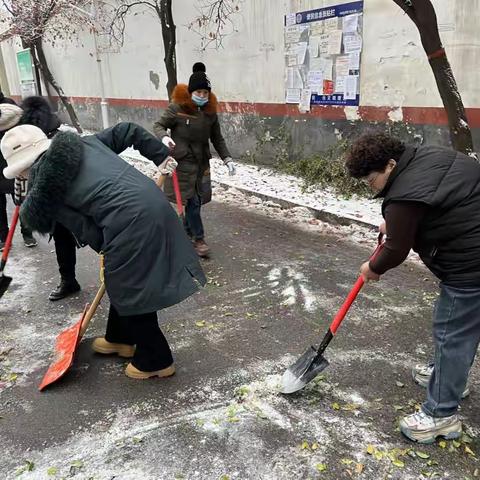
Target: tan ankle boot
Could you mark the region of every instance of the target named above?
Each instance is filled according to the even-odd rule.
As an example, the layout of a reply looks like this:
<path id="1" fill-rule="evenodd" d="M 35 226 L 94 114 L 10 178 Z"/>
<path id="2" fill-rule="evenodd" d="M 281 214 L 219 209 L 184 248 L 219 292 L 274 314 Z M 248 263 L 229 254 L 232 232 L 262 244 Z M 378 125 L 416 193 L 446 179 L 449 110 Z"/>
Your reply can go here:
<path id="1" fill-rule="evenodd" d="M 129 378 L 140 379 L 147 379 L 153 377 L 159 377 L 163 378 L 165 377 L 169 377 L 175 374 L 175 368 L 173 364 L 163 369 L 155 371 L 149 372 L 145 372 L 138 369 L 130 363 L 126 367 L 125 373 Z"/>
<path id="2" fill-rule="evenodd" d="M 128 358 L 133 358 L 135 351 L 135 346 L 124 344 L 117 343 L 113 343 L 106 341 L 104 337 L 100 337 L 93 340 L 92 348 L 95 352 L 103 354 L 116 354 L 121 357 Z"/>

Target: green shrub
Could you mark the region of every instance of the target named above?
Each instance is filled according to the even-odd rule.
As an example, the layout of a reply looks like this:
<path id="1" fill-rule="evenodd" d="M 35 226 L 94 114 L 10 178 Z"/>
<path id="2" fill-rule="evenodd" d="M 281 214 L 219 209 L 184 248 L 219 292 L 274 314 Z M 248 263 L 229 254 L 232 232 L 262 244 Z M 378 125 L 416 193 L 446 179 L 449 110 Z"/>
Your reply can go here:
<path id="1" fill-rule="evenodd" d="M 349 176 L 344 164 L 344 157 L 349 145 L 348 140 L 341 140 L 325 151 L 306 158 L 303 158 L 293 162 L 289 162 L 282 160 L 277 163 L 280 170 L 286 173 L 300 177 L 303 181 L 303 189 L 306 190 L 312 187 L 331 188 L 334 192 L 343 197 L 348 198 L 355 194 L 364 197 L 372 197 L 372 192 L 364 183 Z"/>

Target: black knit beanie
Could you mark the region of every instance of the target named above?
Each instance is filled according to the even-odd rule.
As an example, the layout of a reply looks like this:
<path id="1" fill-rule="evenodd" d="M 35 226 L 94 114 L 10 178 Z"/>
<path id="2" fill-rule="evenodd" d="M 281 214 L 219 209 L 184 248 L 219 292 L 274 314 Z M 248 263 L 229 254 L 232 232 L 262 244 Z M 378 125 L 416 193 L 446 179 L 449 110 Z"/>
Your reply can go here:
<path id="1" fill-rule="evenodd" d="M 196 62 L 193 66 L 192 70 L 193 72 L 189 79 L 188 90 L 191 93 L 195 91 L 204 89 L 210 92 L 211 90 L 211 84 L 209 79 L 206 73 L 206 69 L 205 65 L 201 62 Z"/>

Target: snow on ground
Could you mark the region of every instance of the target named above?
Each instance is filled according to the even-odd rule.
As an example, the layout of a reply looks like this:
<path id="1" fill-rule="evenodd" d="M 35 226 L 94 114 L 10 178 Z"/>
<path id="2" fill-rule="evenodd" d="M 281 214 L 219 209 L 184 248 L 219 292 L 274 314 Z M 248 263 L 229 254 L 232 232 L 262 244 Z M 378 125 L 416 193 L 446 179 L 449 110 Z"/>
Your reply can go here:
<path id="1" fill-rule="evenodd" d="M 261 213 L 292 223 L 309 230 L 341 236 L 362 244 L 372 244 L 377 237 L 373 230 L 382 222 L 380 201 L 355 197 L 349 200 L 338 197 L 330 191 L 318 188 L 303 192 L 300 178 L 280 173 L 268 168 L 236 163 L 236 174 L 231 177 L 220 159 L 215 158 L 211 160 L 212 183 L 215 201 L 231 203 L 240 207 L 257 210 Z M 132 147 L 123 152 L 122 157 L 148 176 L 155 179 L 159 176 L 156 166 Z M 317 220 L 314 214 L 315 210 L 353 221 L 349 226 Z M 423 265 L 416 254 L 412 251 L 407 260 Z M 297 206 L 282 209 L 281 201 L 286 201 Z"/>
<path id="2" fill-rule="evenodd" d="M 78 430 L 63 443 L 53 444 L 21 455 L 5 446 L 5 457 L 18 458 L 18 466 L 5 478 L 42 479 L 48 478 L 111 479 L 234 479 L 247 478 L 267 480 L 302 478 L 360 478 L 406 480 L 419 478 L 419 458 L 410 460 L 400 437 L 390 435 L 386 429 L 377 425 L 379 412 L 385 414 L 381 398 L 366 395 L 363 388 L 344 387 L 323 376 L 308 385 L 298 399 L 278 395 L 279 375 L 271 372 L 281 371 L 295 359 L 295 355 L 286 354 L 274 360 L 253 361 L 233 370 L 226 366 L 223 375 L 196 387 L 183 387 L 172 397 L 172 402 L 196 398 L 199 407 L 164 415 L 155 401 L 140 401 L 128 407 L 118 407 L 113 404 L 106 417 Z M 353 223 L 348 226 L 318 221 L 310 209 L 318 208 L 314 201 L 329 203 L 340 211 L 347 204 L 351 214 L 373 219 L 370 224 L 375 225 L 380 221 L 372 216 L 380 211 L 376 202 L 345 203 L 317 190 L 318 201 L 309 194 L 302 196 L 295 179 L 264 168 L 239 165 L 237 177 L 229 177 L 224 166 L 214 161 L 214 200 L 257 212 L 309 231 L 338 235 L 362 244 L 374 244 L 376 235 L 372 228 Z M 229 291 L 230 296 L 241 292 L 249 302 L 267 288 L 278 301 L 288 306 L 302 303 L 306 312 L 315 312 L 321 297 L 323 310 L 330 311 L 338 304 L 338 299 L 314 286 L 304 274 L 299 273 L 299 262 L 285 262 L 275 266 L 261 264 L 252 259 L 265 283 Z M 10 355 L 17 355 L 4 360 L 5 373 L 22 375 L 39 368 L 39 363 L 50 350 L 54 335 L 53 329 L 47 336 L 39 335 L 47 329 L 47 319 L 39 318 L 36 324 L 43 328 L 37 333 L 30 325 L 21 325 L 7 336 L 6 350 L 15 347 Z M 336 364 L 330 370 L 335 378 L 335 369 L 358 363 L 379 373 L 379 365 L 385 364 L 387 373 L 401 366 L 406 372 L 413 361 L 408 355 L 398 352 L 389 354 L 364 347 L 330 353 Z M 157 175 L 157 168 L 132 150 L 123 156 L 149 177 Z M 375 312 L 378 324 L 393 323 L 396 306 L 383 303 Z M 215 329 L 205 331 L 204 335 L 213 348 L 223 332 L 232 328 L 232 324 L 218 322 Z M 17 272 L 41 268 L 26 256 L 22 263 L 11 264 L 16 280 L 24 280 Z M 10 301 L 37 294 L 25 288 L 11 291 Z M 191 349 L 196 339 L 190 335 L 175 344 L 177 349 Z M 351 312 L 349 322 L 355 325 L 365 322 L 361 312 Z M 274 198 L 298 202 L 298 207 L 282 208 Z M 118 376 L 118 365 L 104 367 L 102 375 Z M 255 192 L 274 197 L 269 201 L 244 193 L 256 187 Z M 26 457 L 34 470 L 25 469 L 19 459 Z M 338 472 L 340 463 L 344 477 L 329 475 L 329 468 Z M 16 352 L 26 353 L 31 365 L 27 365 Z M 84 416 L 93 415 L 94 406 L 85 408 Z M 453 478 L 453 467 L 441 478 Z M 23 388 L 24 384 L 12 379 L 5 387 L 15 383 Z M 414 313 L 419 304 L 407 306 Z M 369 444 L 375 455 L 367 452 Z M 33 401 L 25 409 L 35 407 Z"/>
<path id="3" fill-rule="evenodd" d="M 229 176 L 227 169 L 219 158 L 212 158 L 211 163 L 211 172 L 213 182 L 218 184 L 269 197 L 275 202 L 275 199 L 289 202 L 299 206 L 321 211 L 355 221 L 377 226 L 381 223 L 380 204 L 379 200 L 372 200 L 356 197 L 349 199 L 340 198 L 332 192 L 324 189 L 313 188 L 303 192 L 301 181 L 297 177 L 281 173 L 268 168 L 239 163 L 236 163 L 236 172 L 235 176 Z M 131 148 L 125 151 L 123 155 L 128 158 L 139 160 L 146 163 L 146 172 L 153 172 L 155 167 L 135 150 Z"/>

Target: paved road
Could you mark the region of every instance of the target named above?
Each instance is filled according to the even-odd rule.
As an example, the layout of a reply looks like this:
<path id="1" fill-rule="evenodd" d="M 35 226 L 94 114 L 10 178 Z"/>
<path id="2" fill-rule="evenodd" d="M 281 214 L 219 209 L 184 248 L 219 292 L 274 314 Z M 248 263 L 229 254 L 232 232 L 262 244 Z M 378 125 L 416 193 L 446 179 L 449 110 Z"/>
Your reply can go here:
<path id="1" fill-rule="evenodd" d="M 89 347 L 93 338 L 103 333 L 109 301 L 105 301 L 81 346 L 73 369 L 61 383 L 42 394 L 36 388 L 50 359 L 54 338 L 60 330 L 77 319 L 84 303 L 93 298 L 97 285 L 97 259 L 87 248 L 79 252 L 79 279 L 84 289 L 78 297 L 53 305 L 46 298 L 58 279 L 51 245 L 44 241 L 35 251 L 16 246 L 8 269 L 15 282 L 0 303 L 0 440 L 3 450 L 0 460 L 0 478 L 44 479 L 48 478 L 109 479 L 310 479 L 322 478 L 409 479 L 428 478 L 471 478 L 478 465 L 475 457 L 450 443 L 417 449 L 430 457 L 425 459 L 418 457 L 396 430 L 397 417 L 422 401 L 424 392 L 410 381 L 410 365 L 427 359 L 431 348 L 430 335 L 431 303 L 437 292 L 433 278 L 417 266 L 403 266 L 363 292 L 328 352 L 331 365 L 323 377 L 299 394 L 287 397 L 276 393 L 281 373 L 311 342 L 318 341 L 355 278 L 358 266 L 370 254 L 369 250 L 342 237 L 309 232 L 266 215 L 215 201 L 205 209 L 208 238 L 214 255 L 203 264 L 210 280 L 206 290 L 160 315 L 175 354 L 178 375 L 168 380 L 132 381 L 124 376 L 125 361 L 95 355 Z M 473 393 L 461 408 L 469 426 L 477 427 L 480 410 L 477 400 L 478 368 L 472 374 Z M 469 447 L 477 451 L 475 439 Z"/>

